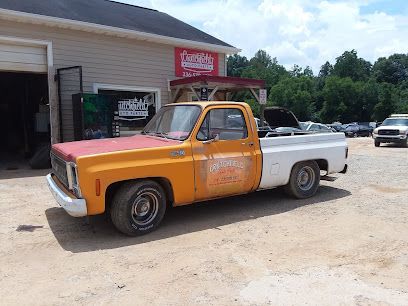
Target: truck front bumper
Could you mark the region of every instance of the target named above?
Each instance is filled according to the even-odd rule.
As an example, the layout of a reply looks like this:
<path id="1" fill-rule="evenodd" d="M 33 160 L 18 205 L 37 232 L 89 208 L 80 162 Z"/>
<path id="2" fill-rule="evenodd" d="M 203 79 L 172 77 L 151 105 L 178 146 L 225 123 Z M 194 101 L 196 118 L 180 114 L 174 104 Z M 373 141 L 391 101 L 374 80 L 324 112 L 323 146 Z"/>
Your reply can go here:
<path id="1" fill-rule="evenodd" d="M 46 178 L 48 186 L 52 194 L 59 205 L 70 215 L 74 217 L 82 217 L 87 216 L 87 212 L 86 199 L 76 198 L 68 194 L 60 188 L 56 182 L 56 178 L 54 178 L 52 174 L 47 174 Z"/>
<path id="2" fill-rule="evenodd" d="M 373 136 L 374 140 L 381 142 L 390 143 L 402 143 L 406 140 L 407 136 L 408 135 L 391 135 L 393 136 L 387 135 L 382 135 L 374 134 Z"/>

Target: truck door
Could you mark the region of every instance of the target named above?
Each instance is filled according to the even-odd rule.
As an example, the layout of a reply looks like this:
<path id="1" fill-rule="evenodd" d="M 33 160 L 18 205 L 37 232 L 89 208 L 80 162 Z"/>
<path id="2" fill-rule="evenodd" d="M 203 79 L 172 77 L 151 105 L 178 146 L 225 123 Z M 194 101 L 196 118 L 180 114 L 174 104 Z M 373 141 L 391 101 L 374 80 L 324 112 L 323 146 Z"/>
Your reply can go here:
<path id="1" fill-rule="evenodd" d="M 204 115 L 204 119 L 200 123 L 199 127 L 193 135 L 192 142 L 195 176 L 195 200 L 201 200 L 237 194 L 242 194 L 251 191 L 255 183 L 257 166 L 256 163 L 255 147 L 253 141 L 253 133 L 246 110 L 242 107 L 238 105 L 236 106 L 215 106 L 208 109 Z"/>

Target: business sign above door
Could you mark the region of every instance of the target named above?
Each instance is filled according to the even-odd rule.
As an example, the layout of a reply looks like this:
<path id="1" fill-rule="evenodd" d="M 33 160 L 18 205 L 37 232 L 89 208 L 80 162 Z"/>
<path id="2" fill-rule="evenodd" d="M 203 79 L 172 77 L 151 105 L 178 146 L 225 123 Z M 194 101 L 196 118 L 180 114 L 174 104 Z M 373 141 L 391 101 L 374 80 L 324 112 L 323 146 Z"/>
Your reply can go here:
<path id="1" fill-rule="evenodd" d="M 135 99 L 127 99 L 119 100 L 118 103 L 118 114 L 120 117 L 134 117 L 126 119 L 122 118 L 120 119 L 125 120 L 137 120 L 136 116 L 139 119 L 145 119 L 148 115 L 148 104 L 145 100 L 141 99 L 133 98 Z"/>
<path id="2" fill-rule="evenodd" d="M 218 53 L 206 51 L 197 50 L 175 47 L 175 71 L 177 77 L 187 77 L 203 75 L 211 75 L 218 76 L 219 72 Z"/>

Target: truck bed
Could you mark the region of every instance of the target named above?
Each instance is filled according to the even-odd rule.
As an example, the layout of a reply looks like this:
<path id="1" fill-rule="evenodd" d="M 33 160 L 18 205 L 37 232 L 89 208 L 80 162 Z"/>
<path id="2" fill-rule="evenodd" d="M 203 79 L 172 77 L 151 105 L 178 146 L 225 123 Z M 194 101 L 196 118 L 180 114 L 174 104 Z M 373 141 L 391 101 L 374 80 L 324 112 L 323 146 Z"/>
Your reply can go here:
<path id="1" fill-rule="evenodd" d="M 327 165 L 327 174 L 341 172 L 345 165 L 345 157 L 347 145 L 344 133 L 326 133 L 322 134 L 313 134 L 259 138 L 263 159 L 261 183 L 258 189 L 266 189 L 288 184 L 291 168 L 298 162 L 308 160 L 318 160 L 323 165 Z"/>

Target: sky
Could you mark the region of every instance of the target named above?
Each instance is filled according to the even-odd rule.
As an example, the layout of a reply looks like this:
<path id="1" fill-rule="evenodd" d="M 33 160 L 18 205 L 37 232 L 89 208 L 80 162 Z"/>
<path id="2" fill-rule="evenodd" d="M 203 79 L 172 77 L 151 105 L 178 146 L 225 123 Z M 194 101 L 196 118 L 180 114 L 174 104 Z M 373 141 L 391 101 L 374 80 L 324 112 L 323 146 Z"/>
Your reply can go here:
<path id="1" fill-rule="evenodd" d="M 289 69 L 296 64 L 303 67 L 310 66 L 316 75 L 326 61 L 334 63 L 336 57 L 340 56 L 344 51 L 355 49 L 359 56 L 373 63 L 379 57 L 388 56 L 394 53 L 408 53 L 408 0 L 357 0 L 353 1 L 345 0 L 329 1 L 295 0 L 278 1 L 273 0 L 137 0 L 117 0 L 119 1 L 155 9 L 173 16 L 230 44 L 242 50 L 239 54 L 251 58 L 257 50 L 262 49 L 268 52 L 272 57 L 276 57 L 279 63 Z"/>

